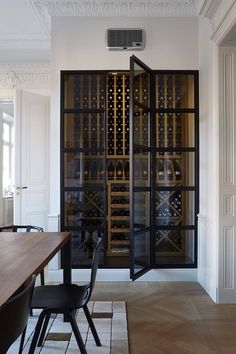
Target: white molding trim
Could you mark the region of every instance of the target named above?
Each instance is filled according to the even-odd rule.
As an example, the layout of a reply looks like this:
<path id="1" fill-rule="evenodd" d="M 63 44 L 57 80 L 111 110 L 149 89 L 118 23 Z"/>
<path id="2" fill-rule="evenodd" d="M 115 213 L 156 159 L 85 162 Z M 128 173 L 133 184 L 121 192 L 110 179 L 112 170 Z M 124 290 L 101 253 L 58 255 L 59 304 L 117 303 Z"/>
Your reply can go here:
<path id="1" fill-rule="evenodd" d="M 137 17 L 141 16 L 160 17 L 177 17 L 181 16 L 186 17 L 197 16 L 198 14 L 195 4 L 195 0 L 152 0 L 148 1 L 140 0 L 130 0 L 126 1 L 120 0 L 112 0 L 108 1 L 102 0 L 56 0 L 30 0 L 33 7 L 37 13 L 45 27 L 49 30 L 50 26 L 50 17 L 53 16 L 122 16 Z"/>
<path id="2" fill-rule="evenodd" d="M 140 278 L 136 280 L 137 282 L 144 281 L 197 281 L 197 269 L 154 269 L 144 275 Z M 98 269 L 97 277 L 97 281 L 126 281 L 130 282 L 130 269 Z M 90 278 L 90 269 L 72 269 L 72 281 L 88 281 Z M 48 273 L 48 280 L 51 282 L 61 282 L 63 278 L 62 270 L 54 270 L 50 269 Z"/>
<path id="3" fill-rule="evenodd" d="M 199 14 L 205 17 L 206 17 L 211 20 L 215 14 L 220 4 L 221 0 L 204 0 L 200 9 Z"/>
<path id="4" fill-rule="evenodd" d="M 0 88 L 22 88 L 20 89 L 27 88 L 50 88 L 50 68 L 49 63 L 13 63 L 11 64 L 0 64 Z"/>

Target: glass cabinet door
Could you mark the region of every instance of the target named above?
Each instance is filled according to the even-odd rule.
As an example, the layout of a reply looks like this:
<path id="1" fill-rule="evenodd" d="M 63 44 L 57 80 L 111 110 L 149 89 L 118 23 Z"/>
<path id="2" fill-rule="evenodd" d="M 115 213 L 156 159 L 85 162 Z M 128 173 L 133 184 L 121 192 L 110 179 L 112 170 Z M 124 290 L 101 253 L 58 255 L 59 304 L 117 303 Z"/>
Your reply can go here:
<path id="1" fill-rule="evenodd" d="M 73 72 L 67 71 L 62 73 L 61 80 L 62 98 L 61 117 L 61 148 L 62 152 L 61 157 L 61 182 L 62 186 L 61 201 L 61 229 L 72 232 L 72 265 L 74 268 L 79 267 L 88 267 L 91 263 L 93 251 L 97 240 L 99 236 L 104 236 L 106 228 L 106 192 L 105 183 L 106 179 L 105 156 L 105 111 L 106 81 L 105 74 L 100 72 Z M 104 254 L 100 260 L 100 264 L 104 264 Z"/>
<path id="2" fill-rule="evenodd" d="M 150 76 L 151 70 L 133 55 L 130 60 L 130 218 L 131 250 L 131 278 L 134 280 L 150 269 L 151 261 L 151 212 L 150 208 L 151 188 L 150 163 L 151 165 L 151 140 L 150 131 L 151 127 L 150 114 Z"/>
<path id="3" fill-rule="evenodd" d="M 198 106 L 197 97 L 198 87 L 197 83 L 198 79 L 196 72 L 158 72 L 155 76 L 155 85 L 154 132 L 155 139 L 153 152 L 154 160 L 153 170 L 154 182 L 154 197 L 153 210 L 154 220 L 153 225 L 154 251 L 154 265 L 158 267 L 196 267 L 197 257 L 197 224 L 198 204 L 198 126 Z"/>

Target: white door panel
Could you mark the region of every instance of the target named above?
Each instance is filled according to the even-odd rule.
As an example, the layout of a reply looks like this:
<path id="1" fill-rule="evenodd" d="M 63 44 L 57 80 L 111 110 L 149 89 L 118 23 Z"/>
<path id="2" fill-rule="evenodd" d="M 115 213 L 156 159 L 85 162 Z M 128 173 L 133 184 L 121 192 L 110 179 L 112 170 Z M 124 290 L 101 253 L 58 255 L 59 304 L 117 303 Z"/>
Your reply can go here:
<path id="1" fill-rule="evenodd" d="M 46 231 L 47 227 L 47 221 L 49 206 L 49 97 L 38 95 L 23 91 L 17 90 L 15 100 L 16 151 L 15 194 L 15 207 L 14 222 L 17 224 L 29 224 L 43 227 Z"/>

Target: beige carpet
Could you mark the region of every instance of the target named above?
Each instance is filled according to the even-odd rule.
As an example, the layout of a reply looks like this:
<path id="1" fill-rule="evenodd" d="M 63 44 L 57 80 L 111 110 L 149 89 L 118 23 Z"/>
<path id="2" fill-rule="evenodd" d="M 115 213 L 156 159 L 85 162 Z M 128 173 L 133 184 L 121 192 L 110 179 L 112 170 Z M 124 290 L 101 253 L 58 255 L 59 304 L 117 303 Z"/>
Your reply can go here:
<path id="1" fill-rule="evenodd" d="M 102 302 L 98 301 L 89 303 L 89 308 L 93 318 L 99 337 L 101 341 L 102 347 L 97 347 L 94 341 L 86 319 L 82 310 L 80 310 L 77 315 L 77 319 L 79 328 L 84 341 L 85 341 L 88 354 L 129 354 L 129 349 L 127 325 L 126 302 Z M 73 334 L 71 332 L 71 328 L 69 324 L 63 322 L 61 316 L 58 316 L 50 321 L 49 332 L 45 341 L 43 347 L 36 349 L 35 353 L 48 354 L 72 354 L 79 353 L 79 349 Z M 28 353 L 33 331 L 38 317 L 38 312 L 34 309 L 34 316 L 29 319 L 25 343 L 24 354 Z M 17 354 L 19 347 L 19 338 L 9 350 L 7 354 Z"/>

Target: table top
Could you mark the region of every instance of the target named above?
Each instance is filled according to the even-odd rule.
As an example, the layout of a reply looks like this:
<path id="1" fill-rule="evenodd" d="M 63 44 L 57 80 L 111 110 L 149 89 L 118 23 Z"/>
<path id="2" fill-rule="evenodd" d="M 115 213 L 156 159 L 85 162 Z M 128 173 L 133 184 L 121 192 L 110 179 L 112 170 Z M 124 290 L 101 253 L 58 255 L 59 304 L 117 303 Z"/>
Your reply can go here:
<path id="1" fill-rule="evenodd" d="M 40 272 L 60 249 L 70 240 L 71 236 L 70 232 L 14 232 L 4 232 L 0 234 L 0 306 L 33 274 L 39 274 Z"/>

